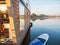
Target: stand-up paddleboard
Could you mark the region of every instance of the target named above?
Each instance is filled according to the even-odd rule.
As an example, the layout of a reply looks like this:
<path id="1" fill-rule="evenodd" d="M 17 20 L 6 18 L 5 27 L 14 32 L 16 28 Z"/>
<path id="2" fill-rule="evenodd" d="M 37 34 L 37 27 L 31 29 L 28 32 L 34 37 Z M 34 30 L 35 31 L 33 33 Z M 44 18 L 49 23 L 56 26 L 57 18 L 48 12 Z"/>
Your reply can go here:
<path id="1" fill-rule="evenodd" d="M 45 34 L 43 34 L 39 36 L 30 43 L 28 44 L 31 45 L 45 45 L 49 38 L 49 36 L 46 32 Z"/>

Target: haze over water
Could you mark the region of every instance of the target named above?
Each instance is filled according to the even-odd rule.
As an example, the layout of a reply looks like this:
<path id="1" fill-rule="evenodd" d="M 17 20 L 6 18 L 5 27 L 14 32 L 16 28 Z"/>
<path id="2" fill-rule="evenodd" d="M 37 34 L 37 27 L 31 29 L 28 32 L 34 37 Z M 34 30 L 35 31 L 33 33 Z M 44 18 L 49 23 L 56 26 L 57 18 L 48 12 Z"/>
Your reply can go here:
<path id="1" fill-rule="evenodd" d="M 60 0 L 29 0 L 31 7 L 31 13 L 41 14 L 52 15 L 60 15 Z"/>

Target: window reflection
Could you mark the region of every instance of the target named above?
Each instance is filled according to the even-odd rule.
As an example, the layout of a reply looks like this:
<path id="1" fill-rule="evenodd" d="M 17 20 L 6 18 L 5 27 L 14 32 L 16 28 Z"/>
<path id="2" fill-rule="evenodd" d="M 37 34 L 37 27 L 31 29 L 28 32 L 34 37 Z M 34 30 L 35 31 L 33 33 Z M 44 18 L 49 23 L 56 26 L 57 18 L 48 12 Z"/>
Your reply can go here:
<path id="1" fill-rule="evenodd" d="M 0 42 L 4 42 L 6 38 L 9 38 L 9 19 L 8 15 L 7 8 L 5 4 L 0 4 Z"/>
<path id="2" fill-rule="evenodd" d="M 8 15 L 8 10 L 6 4 L 0 4 L 0 42 L 3 43 L 9 43 L 7 42 L 11 43 L 9 42 L 15 42 L 16 39 L 13 39 L 17 37 L 15 35 L 14 26 L 13 17 Z"/>
<path id="3" fill-rule="evenodd" d="M 20 18 L 20 30 L 22 36 L 22 33 L 24 30 L 25 23 L 24 18 L 24 7 L 20 2 L 19 6 Z"/>

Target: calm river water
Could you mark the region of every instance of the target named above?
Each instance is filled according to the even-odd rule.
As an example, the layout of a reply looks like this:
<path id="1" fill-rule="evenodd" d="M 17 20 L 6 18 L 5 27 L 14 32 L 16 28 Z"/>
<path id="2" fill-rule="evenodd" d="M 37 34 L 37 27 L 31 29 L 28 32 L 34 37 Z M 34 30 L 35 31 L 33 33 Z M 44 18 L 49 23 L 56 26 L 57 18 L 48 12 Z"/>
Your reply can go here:
<path id="1" fill-rule="evenodd" d="M 47 43 L 45 44 L 48 45 L 60 45 L 60 19 L 48 19 L 42 20 L 38 19 L 34 21 L 32 21 L 33 25 L 31 28 L 30 32 L 31 36 L 31 42 L 33 40 L 38 36 L 44 33 L 50 34 L 49 35 L 49 39 Z"/>

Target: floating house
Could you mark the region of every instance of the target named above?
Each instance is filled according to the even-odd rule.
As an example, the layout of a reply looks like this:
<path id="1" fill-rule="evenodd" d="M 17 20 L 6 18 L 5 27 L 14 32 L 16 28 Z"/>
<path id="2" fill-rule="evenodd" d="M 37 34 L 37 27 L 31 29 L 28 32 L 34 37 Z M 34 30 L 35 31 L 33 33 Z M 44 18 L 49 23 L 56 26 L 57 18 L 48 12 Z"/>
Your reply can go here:
<path id="1" fill-rule="evenodd" d="M 29 4 L 27 0 L 0 0 L 0 44 L 3 45 L 21 45 L 21 44 L 23 41 L 28 31 L 30 24 L 30 11 Z"/>

